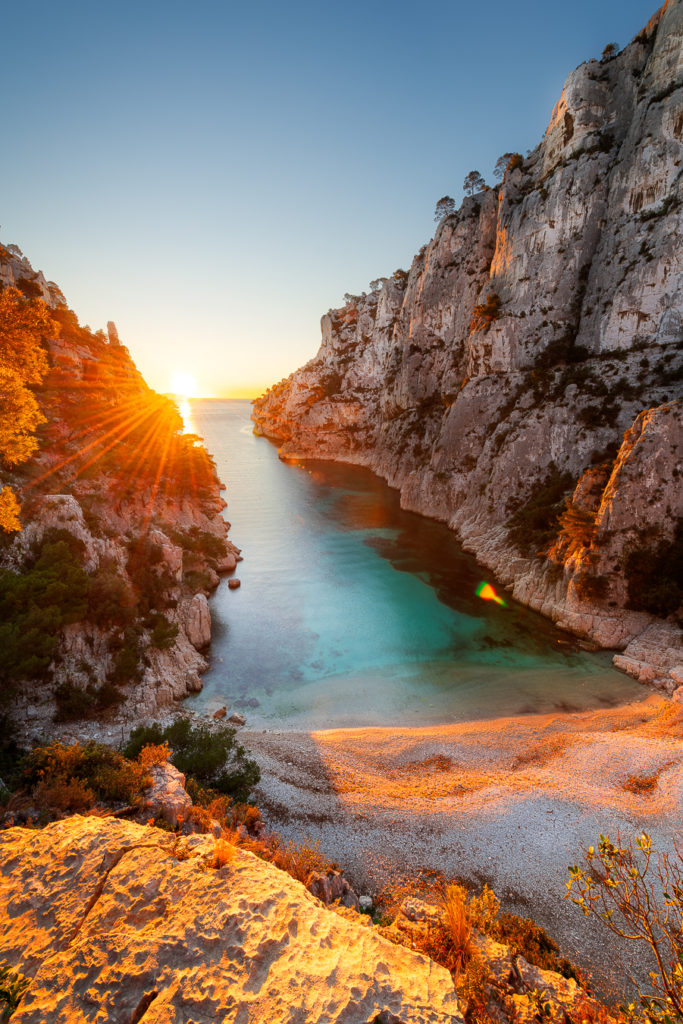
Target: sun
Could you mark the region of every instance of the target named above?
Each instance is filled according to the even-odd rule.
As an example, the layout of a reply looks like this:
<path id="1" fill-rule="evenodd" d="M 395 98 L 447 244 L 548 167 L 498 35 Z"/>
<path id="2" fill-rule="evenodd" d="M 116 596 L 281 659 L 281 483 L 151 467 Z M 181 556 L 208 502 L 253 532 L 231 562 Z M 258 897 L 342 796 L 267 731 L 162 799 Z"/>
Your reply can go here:
<path id="1" fill-rule="evenodd" d="M 170 391 L 177 396 L 187 399 L 196 397 L 197 386 L 195 378 L 189 373 L 182 371 L 176 371 L 171 380 Z"/>

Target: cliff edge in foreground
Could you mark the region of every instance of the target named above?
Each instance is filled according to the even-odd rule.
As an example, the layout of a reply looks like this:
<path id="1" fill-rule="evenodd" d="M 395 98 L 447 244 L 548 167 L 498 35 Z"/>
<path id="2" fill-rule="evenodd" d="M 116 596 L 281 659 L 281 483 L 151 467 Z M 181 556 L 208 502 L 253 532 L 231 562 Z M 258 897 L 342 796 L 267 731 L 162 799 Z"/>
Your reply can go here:
<path id="1" fill-rule="evenodd" d="M 332 1022 L 359 1024 L 376 1020 L 406 1024 L 463 1024 L 450 973 L 425 957 L 381 938 L 372 927 L 362 927 L 327 909 L 298 882 L 248 852 L 235 849 L 233 861 L 218 869 L 212 867 L 214 840 L 208 836 L 176 837 L 160 830 L 111 819 L 75 816 L 37 831 L 13 829 L 0 834 L 3 921 L 0 955 L 32 980 L 13 1019 L 18 1024 L 167 1022 L 191 1019 L 198 1023 L 256 1020 L 276 1024 Z"/>
<path id="2" fill-rule="evenodd" d="M 680 393 L 683 376 L 683 111 L 683 0 L 669 0 L 623 52 L 584 63 L 569 76 L 541 144 L 526 157 L 508 153 L 503 183 L 465 199 L 460 209 L 442 219 L 432 240 L 416 255 L 409 273 L 399 271 L 322 317 L 322 344 L 316 357 L 254 403 L 256 431 L 279 442 L 282 456 L 336 459 L 368 466 L 400 490 L 403 507 L 446 521 L 462 541 L 524 603 L 599 645 L 624 651 L 616 663 L 637 678 L 672 691 L 683 683 L 680 624 L 683 619 L 683 404 Z"/>

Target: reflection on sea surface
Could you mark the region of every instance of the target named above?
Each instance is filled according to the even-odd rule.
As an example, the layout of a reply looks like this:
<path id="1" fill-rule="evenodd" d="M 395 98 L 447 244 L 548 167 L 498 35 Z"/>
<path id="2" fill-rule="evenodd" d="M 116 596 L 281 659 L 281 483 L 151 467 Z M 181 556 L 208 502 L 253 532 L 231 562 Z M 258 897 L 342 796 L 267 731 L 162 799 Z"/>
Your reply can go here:
<path id="1" fill-rule="evenodd" d="M 210 670 L 204 677 L 204 691 L 191 701 L 197 710 L 224 702 L 247 711 L 250 726 L 316 728 L 367 725 L 426 724 L 554 710 L 571 711 L 642 698 L 643 688 L 611 667 L 609 655 L 584 653 L 547 621 L 517 604 L 496 585 L 507 606 L 479 599 L 475 591 L 486 575 L 445 526 L 400 509 L 397 493 L 367 470 L 331 463 L 286 464 L 278 460 L 275 446 L 253 435 L 248 402 L 191 401 L 192 424 L 216 459 L 220 478 L 225 481 L 232 541 L 243 549 L 244 561 L 237 566 L 242 588 L 231 592 L 224 582 L 211 602 L 214 628 Z"/>

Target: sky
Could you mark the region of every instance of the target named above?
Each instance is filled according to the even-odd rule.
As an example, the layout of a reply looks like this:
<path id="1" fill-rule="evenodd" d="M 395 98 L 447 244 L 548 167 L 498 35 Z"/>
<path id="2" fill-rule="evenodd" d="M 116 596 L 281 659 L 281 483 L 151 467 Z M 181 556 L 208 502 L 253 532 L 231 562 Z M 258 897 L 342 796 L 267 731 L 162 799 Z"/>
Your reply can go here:
<path id="1" fill-rule="evenodd" d="M 192 375 L 198 396 L 254 397 L 314 356 L 320 344 L 320 316 L 343 302 L 343 293 L 367 291 L 369 281 L 410 265 L 413 255 L 432 235 L 435 200 L 448 193 L 460 203 L 464 175 L 477 168 L 492 185 L 495 160 L 505 151 L 527 152 L 539 143 L 568 72 L 612 41 L 625 46 L 658 6 L 646 0 L 575 0 L 570 4 L 493 0 L 486 4 L 448 0 L 347 0 L 271 2 L 119 0 L 111 3 L 38 1 L 4 6 L 0 56 L 3 73 L 0 240 L 19 245 L 34 267 L 59 285 L 82 322 L 98 330 L 111 319 L 151 387 L 167 393 L 176 374 Z"/>

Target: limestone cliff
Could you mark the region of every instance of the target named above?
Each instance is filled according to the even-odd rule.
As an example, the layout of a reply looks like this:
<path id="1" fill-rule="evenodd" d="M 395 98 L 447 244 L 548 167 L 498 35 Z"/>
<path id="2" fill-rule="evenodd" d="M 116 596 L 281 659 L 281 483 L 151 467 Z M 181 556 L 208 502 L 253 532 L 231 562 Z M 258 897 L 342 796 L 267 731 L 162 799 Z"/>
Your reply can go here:
<path id="1" fill-rule="evenodd" d="M 453 983 L 447 969 L 324 907 L 302 884 L 251 854 L 237 849 L 225 867 L 213 868 L 214 840 L 208 836 L 176 837 L 158 829 L 111 819 L 75 816 L 37 831 L 14 829 L 0 833 L 0 886 L 2 913 L 0 956 L 32 980 L 12 1020 L 19 1024 L 167 1022 L 262 1021 L 271 1024 L 333 1022 L 399 1024 L 463 1024 Z"/>
<path id="2" fill-rule="evenodd" d="M 199 674 L 208 666 L 203 656 L 211 635 L 207 596 L 219 581 L 217 573 L 234 569 L 239 552 L 226 538 L 227 526 L 220 512 L 225 506 L 213 461 L 196 437 L 182 434 L 182 422 L 173 403 L 148 389 L 111 322 L 107 335 L 81 326 L 58 288 L 32 269 L 15 245 L 0 248 L 0 288 L 18 288 L 29 302 L 44 300 L 54 321 L 52 335 L 43 339 L 51 369 L 35 392 L 45 422 L 38 429 L 38 449 L 30 459 L 12 469 L 3 466 L 2 483 L 11 485 L 21 502 L 22 531 L 1 538 L 0 568 L 20 576 L 55 557 L 64 557 L 81 589 L 79 604 L 72 594 L 60 595 L 58 578 L 51 597 L 41 590 L 35 670 L 22 679 L 22 670 L 3 662 L 0 672 L 5 690 L 11 682 L 16 691 L 14 712 L 26 735 L 52 735 L 56 696 L 61 697 L 58 730 L 75 738 L 93 731 L 86 719 L 103 718 L 112 727 L 154 715 L 202 685 Z M 2 625 L 13 632 L 25 628 L 26 616 Z M 61 619 L 55 611 L 60 600 L 75 603 Z M 56 643 L 46 647 L 45 634 L 56 629 Z M 9 637 L 18 648 L 22 638 Z"/>
<path id="3" fill-rule="evenodd" d="M 603 646 L 626 650 L 619 664 L 638 677 L 672 689 L 681 682 L 681 581 L 673 566 L 680 559 L 682 410 L 683 160 L 683 0 L 670 0 L 620 54 L 584 63 L 569 76 L 541 143 L 525 158 L 510 154 L 502 184 L 466 198 L 457 212 L 442 219 L 432 240 L 416 255 L 409 272 L 399 271 L 322 317 L 322 344 L 315 358 L 255 402 L 256 430 L 280 443 L 282 456 L 337 459 L 368 466 L 400 490 L 402 506 L 446 521 L 462 542 L 523 602 Z M 663 564 L 664 581 L 648 579 L 642 563 Z"/>

